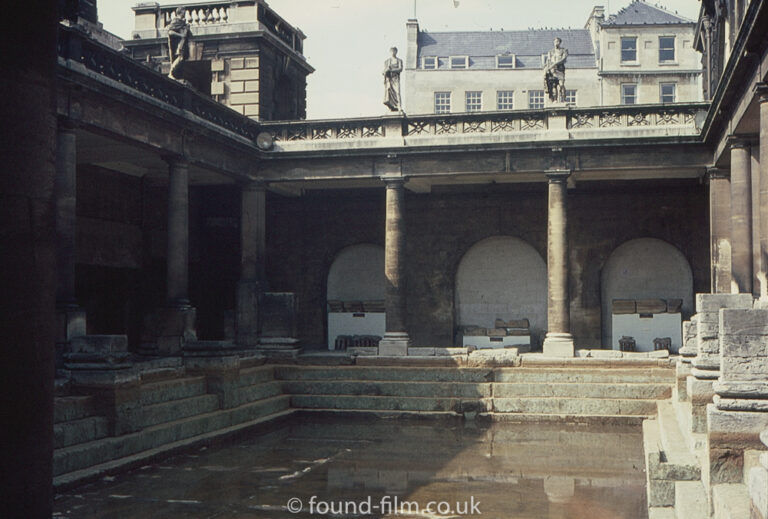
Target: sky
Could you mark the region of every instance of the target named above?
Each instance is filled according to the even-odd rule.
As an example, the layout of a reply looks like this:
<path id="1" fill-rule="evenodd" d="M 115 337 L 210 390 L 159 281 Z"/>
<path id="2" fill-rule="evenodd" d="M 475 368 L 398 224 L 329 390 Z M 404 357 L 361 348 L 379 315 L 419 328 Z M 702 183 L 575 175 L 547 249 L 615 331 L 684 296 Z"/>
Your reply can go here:
<path id="1" fill-rule="evenodd" d="M 268 0 L 268 4 L 287 21 L 305 33 L 304 55 L 316 71 L 308 77 L 307 119 L 378 116 L 389 112 L 382 103 L 383 87 L 381 72 L 391 46 L 400 48 L 399 56 L 405 59 L 406 21 L 416 15 L 421 29 L 435 32 L 448 31 L 523 30 L 530 28 L 582 28 L 595 5 L 604 5 L 611 15 L 629 4 L 629 0 L 478 0 Z M 138 0 L 98 0 L 99 19 L 107 30 L 127 39 L 133 28 L 133 7 Z M 659 0 L 659 6 L 693 20 L 697 18 L 700 5 L 699 0 Z M 180 2 L 173 0 L 161 4 Z"/>

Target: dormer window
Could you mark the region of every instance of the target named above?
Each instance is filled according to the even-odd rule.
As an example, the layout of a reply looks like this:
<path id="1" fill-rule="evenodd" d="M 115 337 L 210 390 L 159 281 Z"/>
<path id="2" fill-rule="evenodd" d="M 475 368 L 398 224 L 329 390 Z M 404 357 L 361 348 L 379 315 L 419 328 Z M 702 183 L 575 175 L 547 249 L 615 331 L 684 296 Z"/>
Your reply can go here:
<path id="1" fill-rule="evenodd" d="M 516 60 L 515 55 L 497 55 L 497 69 L 511 69 L 516 68 L 515 64 Z"/>
<path id="2" fill-rule="evenodd" d="M 437 57 L 433 56 L 427 56 L 422 58 L 422 65 L 423 69 L 428 70 L 438 69 L 438 62 Z"/>
<path id="3" fill-rule="evenodd" d="M 468 56 L 453 56 L 449 58 L 450 68 L 453 69 L 464 69 L 468 68 Z"/>

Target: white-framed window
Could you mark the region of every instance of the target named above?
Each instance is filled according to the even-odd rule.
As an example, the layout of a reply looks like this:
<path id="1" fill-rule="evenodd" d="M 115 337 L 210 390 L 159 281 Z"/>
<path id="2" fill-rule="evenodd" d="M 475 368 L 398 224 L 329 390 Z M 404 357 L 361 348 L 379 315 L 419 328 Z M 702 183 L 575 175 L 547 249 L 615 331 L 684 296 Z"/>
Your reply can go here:
<path id="1" fill-rule="evenodd" d="M 667 63 L 674 62 L 676 58 L 675 55 L 675 36 L 659 36 L 659 63 Z"/>
<path id="2" fill-rule="evenodd" d="M 514 91 L 510 90 L 505 90 L 503 91 L 497 91 L 497 110 L 512 110 L 514 107 Z"/>
<path id="3" fill-rule="evenodd" d="M 565 93 L 565 100 L 566 104 L 569 104 L 576 105 L 577 101 L 577 90 L 573 89 L 567 89 Z"/>
<path id="4" fill-rule="evenodd" d="M 631 105 L 637 103 L 637 84 L 621 84 L 621 104 L 626 105 Z"/>
<path id="5" fill-rule="evenodd" d="M 449 59 L 449 65 L 451 69 L 464 69 L 468 68 L 468 56 L 451 56 Z"/>
<path id="6" fill-rule="evenodd" d="M 672 103 L 676 102 L 676 83 L 660 83 L 660 103 Z"/>
<path id="7" fill-rule="evenodd" d="M 637 62 L 637 37 L 621 37 L 621 63 L 631 62 L 632 63 Z"/>
<path id="8" fill-rule="evenodd" d="M 482 91 L 465 91 L 465 106 L 466 112 L 473 112 L 482 110 Z"/>
<path id="9" fill-rule="evenodd" d="M 423 69 L 427 70 L 438 69 L 438 58 L 434 56 L 426 56 L 422 58 L 422 65 Z"/>
<path id="10" fill-rule="evenodd" d="M 528 104 L 530 109 L 544 109 L 544 90 L 528 90 Z"/>
<path id="11" fill-rule="evenodd" d="M 497 55 L 497 68 L 502 69 L 511 69 L 516 68 L 516 56 L 513 54 L 509 55 Z"/>
<path id="12" fill-rule="evenodd" d="M 434 92 L 434 99 L 435 113 L 451 113 L 451 92 Z"/>

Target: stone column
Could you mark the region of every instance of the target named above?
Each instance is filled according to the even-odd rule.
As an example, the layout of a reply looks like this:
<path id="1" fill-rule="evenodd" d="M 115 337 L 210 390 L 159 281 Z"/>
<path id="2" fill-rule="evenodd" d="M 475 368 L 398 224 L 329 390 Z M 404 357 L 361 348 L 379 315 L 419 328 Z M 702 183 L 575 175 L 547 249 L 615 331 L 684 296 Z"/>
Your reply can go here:
<path id="1" fill-rule="evenodd" d="M 742 139 L 732 139 L 730 143 L 731 151 L 731 226 L 732 288 L 732 293 L 752 293 L 752 249 L 751 178 L 750 174 L 751 152 L 749 143 Z"/>
<path id="2" fill-rule="evenodd" d="M 72 339 L 86 334 L 86 323 L 85 312 L 78 307 L 76 299 L 75 280 L 76 248 L 76 136 L 73 126 L 66 120 L 61 118 L 58 122 L 56 141 L 56 176 L 54 184 L 57 270 L 56 303 L 57 313 L 56 361 L 57 367 L 63 367 L 63 357 L 69 351 Z"/>
<path id="3" fill-rule="evenodd" d="M 169 172 L 167 228 L 167 300 L 168 306 L 181 308 L 189 306 L 188 289 L 189 235 L 189 165 L 184 159 L 174 157 L 166 159 L 169 165 Z"/>
<path id="4" fill-rule="evenodd" d="M 258 306 L 259 293 L 263 289 L 264 277 L 265 225 L 265 205 L 266 193 L 264 181 L 256 181 L 243 187 L 241 193 L 241 272 L 237 290 L 236 327 L 236 342 L 242 346 L 255 346 L 259 341 Z"/>
<path id="5" fill-rule="evenodd" d="M 570 321 L 568 277 L 567 202 L 567 181 L 571 173 L 570 170 L 552 170 L 547 173 L 548 183 L 548 231 L 547 254 L 548 276 L 548 327 L 543 346 L 544 356 L 563 356 L 572 357 L 574 353 L 574 347 L 573 338 L 570 332 Z"/>
<path id="6" fill-rule="evenodd" d="M 730 176 L 727 170 L 716 168 L 710 168 L 706 171 L 709 184 L 710 239 L 711 265 L 711 293 L 731 293 L 731 209 Z"/>
<path id="7" fill-rule="evenodd" d="M 760 205 L 759 209 L 760 247 L 760 256 L 761 260 L 758 277 L 760 281 L 760 299 L 763 304 L 768 304 L 768 84 L 761 82 L 756 90 L 758 97 L 760 108 L 759 159 L 760 168 L 759 177 Z"/>
<path id="8" fill-rule="evenodd" d="M 385 273 L 387 281 L 387 286 L 385 299 L 386 315 L 386 332 L 379 344 L 379 355 L 407 355 L 410 340 L 406 328 L 406 311 L 404 265 L 405 242 L 404 201 L 404 189 L 405 177 L 382 177 L 386 185 L 385 258 Z"/>

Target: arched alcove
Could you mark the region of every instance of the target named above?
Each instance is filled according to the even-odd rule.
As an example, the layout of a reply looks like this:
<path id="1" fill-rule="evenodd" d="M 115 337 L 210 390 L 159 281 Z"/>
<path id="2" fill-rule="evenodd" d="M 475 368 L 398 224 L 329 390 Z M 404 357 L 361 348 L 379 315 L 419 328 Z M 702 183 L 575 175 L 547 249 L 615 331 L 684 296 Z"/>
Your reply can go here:
<path id="1" fill-rule="evenodd" d="M 643 299 L 679 299 L 683 301 L 681 315 L 684 320 L 692 314 L 694 305 L 692 270 L 686 257 L 674 246 L 662 240 L 650 238 L 641 238 L 626 242 L 614 250 L 603 267 L 601 275 L 601 287 L 603 343 L 604 347 L 616 347 L 612 343 L 613 328 L 612 321 L 612 301 L 616 299 L 636 300 Z"/>
<path id="2" fill-rule="evenodd" d="M 547 315 L 547 270 L 545 261 L 533 246 L 520 239 L 508 236 L 496 236 L 482 240 L 471 247 L 462 258 L 457 269 L 455 296 L 456 324 L 460 326 L 476 325 L 482 327 L 493 327 L 496 318 L 507 320 L 527 318 L 530 322 L 531 334 L 540 340 L 546 329 Z"/>
<path id="3" fill-rule="evenodd" d="M 384 303 L 386 288 L 386 279 L 384 269 L 384 248 L 378 245 L 368 244 L 361 244 L 348 247 L 340 251 L 330 267 L 327 279 L 328 323 L 328 345 L 332 350 L 337 335 L 367 335 L 382 336 L 384 332 Z M 338 305 L 343 302 L 343 307 Z"/>

